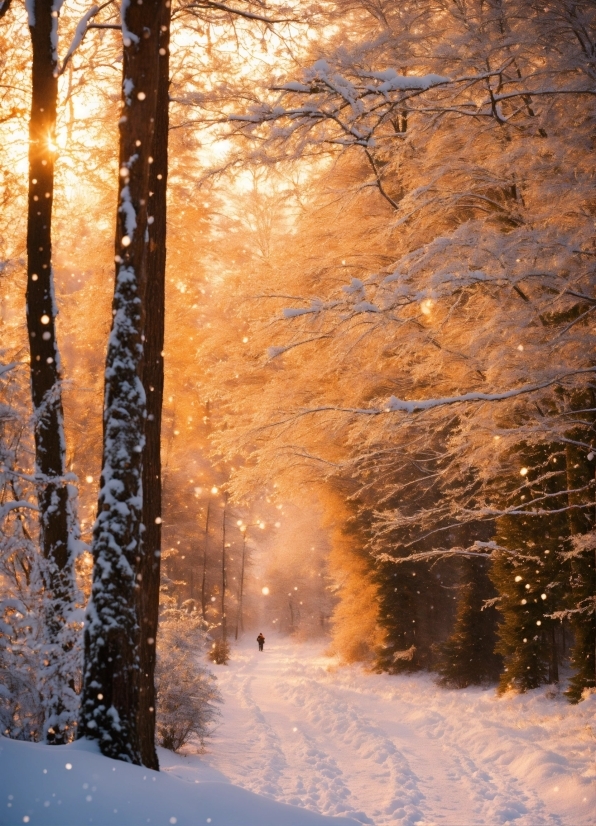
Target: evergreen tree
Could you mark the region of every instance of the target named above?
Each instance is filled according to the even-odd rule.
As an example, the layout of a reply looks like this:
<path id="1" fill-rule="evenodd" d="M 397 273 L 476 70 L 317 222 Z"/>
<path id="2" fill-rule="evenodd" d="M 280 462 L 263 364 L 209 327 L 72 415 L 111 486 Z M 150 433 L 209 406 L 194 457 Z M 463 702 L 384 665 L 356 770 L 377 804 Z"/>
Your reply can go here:
<path id="1" fill-rule="evenodd" d="M 433 433 L 432 442 L 427 440 L 424 451 L 420 451 L 414 466 L 401 469 L 401 480 L 419 483 L 410 489 L 407 496 L 397 500 L 404 518 L 402 526 L 389 533 L 397 548 L 397 555 L 392 548 L 391 555 L 401 556 L 404 561 L 380 563 L 378 570 L 380 609 L 379 623 L 386 631 L 385 645 L 379 652 L 378 667 L 393 672 L 412 671 L 423 669 L 432 670 L 437 667 L 437 655 L 446 639 L 455 619 L 460 572 L 458 561 L 452 557 L 441 558 L 441 553 L 468 543 L 471 532 L 477 537 L 488 538 L 487 527 L 474 523 L 454 527 L 447 512 L 437 513 L 438 508 L 454 496 L 454 488 L 446 492 L 433 483 L 443 467 L 442 455 L 449 438 L 450 428 Z M 416 528 L 412 529 L 412 522 L 425 519 L 423 515 L 435 508 L 432 530 L 422 536 L 416 536 Z M 412 556 L 419 557 L 418 561 L 405 561 Z M 381 559 L 389 555 L 381 554 Z"/>
<path id="2" fill-rule="evenodd" d="M 574 643 L 570 659 L 574 674 L 570 679 L 566 694 L 571 702 L 580 702 L 584 689 L 596 687 L 596 651 L 596 618 L 594 608 L 594 595 L 596 591 L 596 568 L 594 560 L 596 550 L 593 545 L 589 547 L 584 547 L 583 552 L 572 561 L 571 593 L 574 604 L 589 609 L 576 614 L 572 620 Z"/>
<path id="3" fill-rule="evenodd" d="M 419 670 L 422 666 L 418 629 L 416 623 L 417 593 L 421 581 L 416 575 L 424 570 L 413 564 L 403 563 L 399 565 L 388 563 L 382 563 L 377 570 L 380 606 L 379 613 L 379 623 L 386 635 L 385 641 L 379 651 L 377 665 L 380 670 L 397 673 Z"/>
<path id="4" fill-rule="evenodd" d="M 443 642 L 446 630 L 453 622 L 454 609 L 452 589 L 456 581 L 452 560 L 438 562 L 431 570 L 425 565 L 412 562 L 380 562 L 377 568 L 377 578 L 379 601 L 379 624 L 385 635 L 385 640 L 378 652 L 377 669 L 394 673 L 410 672 L 433 668 L 435 644 Z"/>
<path id="5" fill-rule="evenodd" d="M 561 624 L 552 614 L 562 607 L 565 593 L 566 565 L 561 555 L 568 549 L 567 513 L 558 511 L 565 502 L 566 481 L 563 454 L 554 452 L 552 444 L 522 448 L 518 455 L 528 464 L 519 470 L 525 482 L 516 488 L 510 499 L 510 513 L 497 519 L 496 541 L 499 547 L 491 571 L 491 578 L 500 596 L 498 606 L 501 617 L 496 651 L 504 657 L 504 668 L 498 689 L 503 692 L 510 688 L 526 691 L 547 682 L 558 682 L 558 640 Z M 561 497 L 556 496 L 557 491 L 562 491 Z"/>
<path id="6" fill-rule="evenodd" d="M 569 616 L 574 637 L 574 643 L 570 659 L 573 671 L 566 694 L 571 702 L 581 701 L 583 689 L 596 687 L 596 550 L 593 531 L 594 524 L 594 479 L 593 454 L 589 452 L 594 442 L 593 412 L 595 407 L 593 391 L 576 391 L 570 398 L 570 406 L 575 412 L 574 419 L 580 423 L 568 433 L 568 441 L 565 446 L 569 511 L 568 521 L 573 543 L 570 562 L 571 567 L 568 598 Z"/>
<path id="7" fill-rule="evenodd" d="M 488 561 L 480 557 L 476 558 L 464 557 L 460 563 L 462 575 L 457 605 L 457 613 L 454 628 L 446 642 L 440 648 L 440 659 L 437 670 L 440 675 L 440 684 L 449 687 L 464 688 L 468 686 L 498 680 L 502 662 L 500 656 L 495 653 L 497 613 L 492 605 L 485 607 L 485 602 L 495 596 L 494 588 L 488 576 Z"/>

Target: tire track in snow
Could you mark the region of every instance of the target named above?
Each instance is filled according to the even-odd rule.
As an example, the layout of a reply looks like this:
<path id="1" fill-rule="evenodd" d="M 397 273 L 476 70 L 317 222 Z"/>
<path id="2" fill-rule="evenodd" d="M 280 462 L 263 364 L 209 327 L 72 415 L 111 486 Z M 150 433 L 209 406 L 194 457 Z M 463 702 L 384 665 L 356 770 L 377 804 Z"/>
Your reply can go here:
<path id="1" fill-rule="evenodd" d="M 246 726 L 251 735 L 251 749 L 250 772 L 247 776 L 248 783 L 243 783 L 244 787 L 259 794 L 282 801 L 285 797 L 280 781 L 287 764 L 280 739 L 268 722 L 261 709 L 254 699 L 251 686 L 255 676 L 249 676 L 243 680 L 239 692 L 239 698 L 242 705 L 250 713 Z"/>
<path id="2" fill-rule="evenodd" d="M 407 700 L 402 691 L 388 693 L 384 692 L 375 693 L 376 698 L 391 704 L 399 704 L 402 711 L 401 726 L 411 731 L 404 731 L 404 738 L 408 744 L 407 755 L 417 772 L 424 788 L 429 788 L 430 808 L 429 816 L 448 826 L 493 826 L 497 824 L 514 824 L 518 826 L 562 826 L 561 818 L 548 810 L 545 804 L 529 786 L 523 785 L 508 769 L 506 755 L 518 754 L 523 745 L 503 736 L 508 729 L 501 726 L 497 729 L 492 720 L 487 719 L 480 735 L 474 725 L 469 732 L 465 726 L 455 726 L 438 709 L 427 706 L 425 697 L 417 693 L 415 702 Z M 453 799 L 453 787 L 462 790 L 472 804 L 474 812 L 467 815 L 473 819 L 459 820 L 444 802 Z M 491 760 L 480 760 L 471 756 L 470 751 L 480 752 L 478 737 L 489 743 L 499 743 L 498 749 L 492 749 Z M 437 769 L 442 769 L 443 783 L 437 783 Z M 369 695 L 358 691 L 357 695 L 366 703 Z M 356 692 L 351 685 L 347 689 Z M 412 748 L 417 743 L 419 750 Z"/>
<path id="3" fill-rule="evenodd" d="M 365 764 L 359 771 L 365 770 L 367 779 L 379 787 L 381 800 L 369 813 L 349 811 L 344 812 L 353 817 L 357 815 L 369 818 L 360 822 L 372 822 L 377 826 L 414 826 L 423 822 L 423 813 L 420 805 L 424 797 L 418 786 L 417 778 L 405 756 L 378 726 L 374 724 L 355 707 L 344 701 L 337 690 L 333 691 L 322 685 L 322 681 L 303 677 L 298 684 L 285 680 L 279 690 L 295 707 L 302 709 L 308 721 L 324 734 L 339 741 L 343 745 L 337 750 L 340 755 L 346 746 L 349 754 Z M 321 677 L 329 677 L 323 671 Z"/>
<path id="4" fill-rule="evenodd" d="M 527 787 L 522 787 L 518 779 L 512 776 L 503 763 L 499 762 L 497 770 L 484 764 L 480 766 L 477 761 L 471 756 L 461 729 L 457 730 L 435 711 L 433 713 L 439 720 L 426 730 L 426 736 L 435 742 L 440 741 L 444 753 L 450 764 L 448 776 L 454 783 L 463 784 L 476 804 L 479 824 L 499 824 L 514 823 L 518 826 L 558 826 L 561 822 L 559 817 L 546 811 L 545 806 L 536 793 Z"/>
<path id="5" fill-rule="evenodd" d="M 316 644 L 304 645 L 275 639 L 264 656 L 243 647 L 235 650 L 230 666 L 217 674 L 226 700 L 223 722 L 205 759 L 235 783 L 278 800 L 331 815 L 342 815 L 373 826 L 586 826 L 593 822 L 593 742 L 580 726 L 590 710 L 562 705 L 558 712 L 538 694 L 502 700 L 487 691 L 449 692 L 437 688 L 430 676 L 398 677 L 371 674 L 356 668 L 337 669 Z"/>
<path id="6" fill-rule="evenodd" d="M 251 780 L 245 779 L 244 786 L 287 803 L 332 816 L 348 816 L 361 823 L 375 826 L 373 821 L 362 811 L 355 810 L 348 801 L 352 794 L 342 777 L 343 773 L 332 756 L 312 737 L 294 726 L 290 736 L 287 724 L 284 739 L 275 732 L 273 725 L 255 700 L 252 688 L 257 676 L 251 676 L 244 679 L 237 693 L 238 699 L 251 716 L 245 725 L 246 729 L 258 732 L 251 739 L 251 750 L 262 756 L 248 760 Z M 270 691 L 264 694 L 270 706 L 275 696 Z M 289 761 L 298 766 L 299 768 L 289 767 Z M 285 752 L 280 745 L 284 742 Z M 284 722 L 288 721 L 284 714 Z"/>

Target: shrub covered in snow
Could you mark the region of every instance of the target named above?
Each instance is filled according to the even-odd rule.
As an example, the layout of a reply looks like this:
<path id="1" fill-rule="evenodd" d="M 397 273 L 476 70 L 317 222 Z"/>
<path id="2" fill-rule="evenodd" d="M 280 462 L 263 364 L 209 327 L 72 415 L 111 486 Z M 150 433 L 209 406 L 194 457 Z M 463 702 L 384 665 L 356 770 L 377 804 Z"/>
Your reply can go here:
<path id="1" fill-rule="evenodd" d="M 23 740 L 38 740 L 43 728 L 44 713 L 38 684 L 41 594 L 38 557 L 36 546 L 37 528 L 35 492 L 25 457 L 31 455 L 30 435 L 27 426 L 27 411 L 23 376 L 15 365 L 0 365 L 0 732 L 6 736 Z"/>
<path id="2" fill-rule="evenodd" d="M 17 364 L 0 364 L 0 733 L 15 739 L 36 741 L 53 735 L 53 726 L 58 726 L 67 739 L 74 739 L 82 661 L 82 625 L 76 611 L 82 607 L 76 603 L 82 596 L 76 589 L 53 599 L 48 588 L 48 562 L 40 553 L 37 495 L 32 457 L 34 453 L 29 403 L 29 389 L 26 374 Z M 59 630 L 53 637 L 47 633 L 50 618 Z M 80 548 L 80 542 L 72 547 L 73 557 Z"/>
<path id="3" fill-rule="evenodd" d="M 176 752 L 193 738 L 197 738 L 202 746 L 220 712 L 216 705 L 222 701 L 220 693 L 215 683 L 216 679 L 202 662 L 207 644 L 204 624 L 199 614 L 195 610 L 188 611 L 175 608 L 166 608 L 160 618 L 157 656 L 156 679 L 157 703 L 157 732 L 160 745 Z"/>
<path id="4" fill-rule="evenodd" d="M 0 601 L 0 732 L 7 737 L 23 740 L 40 740 L 43 731 L 44 713 L 37 679 L 38 651 L 35 644 L 38 630 L 37 623 L 27 607 L 21 600 L 8 597 L 5 591 Z M 4 570 L 6 560 L 3 558 L 0 563 Z"/>

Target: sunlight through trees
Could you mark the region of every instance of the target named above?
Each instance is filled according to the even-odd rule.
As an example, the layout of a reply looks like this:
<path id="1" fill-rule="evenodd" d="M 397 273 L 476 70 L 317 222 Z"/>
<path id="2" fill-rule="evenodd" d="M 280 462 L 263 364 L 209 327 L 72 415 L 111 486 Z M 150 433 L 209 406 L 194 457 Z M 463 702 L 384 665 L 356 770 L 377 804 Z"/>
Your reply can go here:
<path id="1" fill-rule="evenodd" d="M 0 5 L 0 701 L 1 730 L 9 737 L 64 744 L 79 736 L 98 741 L 102 754 L 158 770 L 156 736 L 172 749 L 208 735 L 219 697 L 203 661 L 223 669 L 246 632 L 319 640 L 338 661 L 392 674 L 429 670 L 446 689 L 492 684 L 500 694 L 559 684 L 573 704 L 596 689 L 595 409 L 593 104 L 595 92 L 596 11 L 588 0 L 403 0 L 335 0 L 329 4 L 144 0 L 87 5 L 80 0 L 4 0 Z"/>

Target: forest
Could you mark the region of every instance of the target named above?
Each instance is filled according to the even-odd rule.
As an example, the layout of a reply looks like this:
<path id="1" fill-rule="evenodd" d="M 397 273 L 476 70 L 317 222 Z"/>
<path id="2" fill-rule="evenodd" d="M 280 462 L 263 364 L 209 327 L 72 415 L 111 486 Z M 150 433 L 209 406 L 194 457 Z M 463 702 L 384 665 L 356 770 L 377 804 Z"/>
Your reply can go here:
<path id="1" fill-rule="evenodd" d="M 596 6 L 587 0 L 111 0 L 0 0 L 0 732 L 9 739 L 59 746 L 87 739 L 106 757 L 158 771 L 162 749 L 202 748 L 225 713 L 219 678 L 262 628 L 268 639 L 317 646 L 338 665 L 392 678 L 426 674 L 443 695 L 477 686 L 502 699 L 548 689 L 552 704 L 585 705 L 596 692 L 596 309 L 595 165 Z M 423 822 L 413 811 L 376 824 Z"/>

